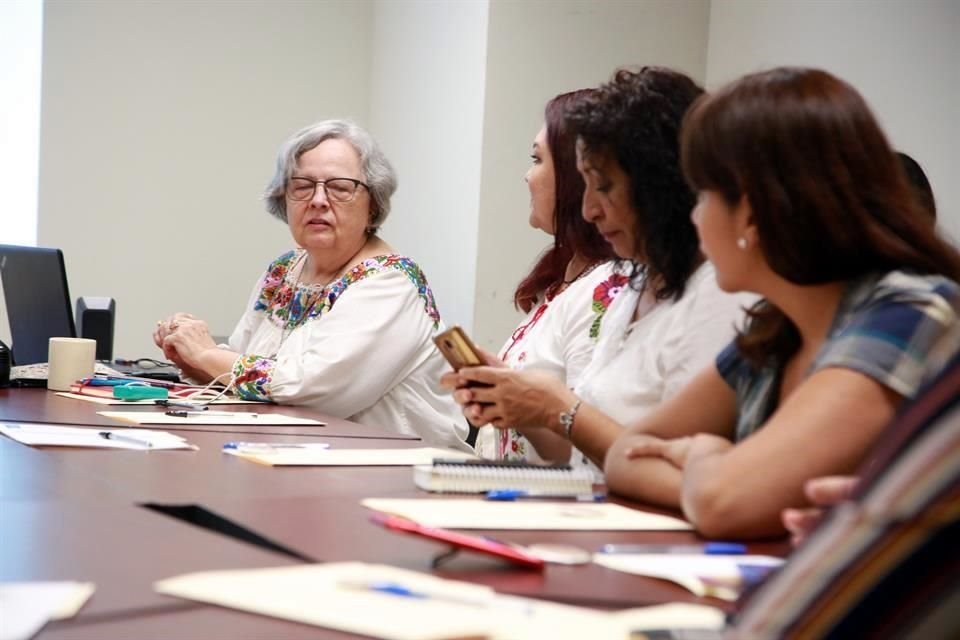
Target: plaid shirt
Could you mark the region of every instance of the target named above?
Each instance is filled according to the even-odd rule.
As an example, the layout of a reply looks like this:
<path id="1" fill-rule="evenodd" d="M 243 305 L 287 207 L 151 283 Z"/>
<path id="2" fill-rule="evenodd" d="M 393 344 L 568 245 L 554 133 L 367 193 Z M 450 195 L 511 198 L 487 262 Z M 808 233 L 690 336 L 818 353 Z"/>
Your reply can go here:
<path id="1" fill-rule="evenodd" d="M 873 274 L 851 281 L 841 301 L 828 336 L 807 373 L 807 377 L 823 368 L 840 367 L 861 372 L 908 399 L 913 398 L 920 387 L 933 378 L 960 349 L 960 285 L 940 275 L 919 275 L 901 271 L 893 271 L 885 274 Z M 780 363 L 758 370 L 751 366 L 731 343 L 721 352 L 716 361 L 719 373 L 736 392 L 738 411 L 736 438 L 739 442 L 759 429 L 777 408 L 782 368 Z"/>

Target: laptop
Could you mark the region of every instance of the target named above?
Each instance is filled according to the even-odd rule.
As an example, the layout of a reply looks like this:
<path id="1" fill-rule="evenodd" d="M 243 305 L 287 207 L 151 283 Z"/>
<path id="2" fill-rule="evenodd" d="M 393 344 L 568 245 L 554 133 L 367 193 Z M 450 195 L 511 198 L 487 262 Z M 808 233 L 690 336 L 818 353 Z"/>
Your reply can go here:
<path id="1" fill-rule="evenodd" d="M 14 368 L 10 379 L 19 381 L 19 386 L 46 386 L 46 366 L 50 337 L 77 337 L 62 250 L 56 249 L 6 245 L 0 245 L 0 271 L 12 342 L 11 347 Z M 156 377 L 167 380 L 175 379 L 177 371 L 169 366 L 145 369 L 136 365 L 120 365 L 111 363 L 111 367 L 122 373 L 144 377 Z M 98 372 L 105 370 L 101 366 L 97 366 Z"/>

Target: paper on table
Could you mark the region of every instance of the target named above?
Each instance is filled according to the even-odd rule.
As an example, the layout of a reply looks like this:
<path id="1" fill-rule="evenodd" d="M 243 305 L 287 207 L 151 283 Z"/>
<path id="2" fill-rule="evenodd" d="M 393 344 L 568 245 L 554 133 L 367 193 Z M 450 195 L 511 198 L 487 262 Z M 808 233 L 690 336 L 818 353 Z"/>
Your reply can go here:
<path id="1" fill-rule="evenodd" d="M 58 582 L 36 582 L 0 583 L 0 640 L 26 640 L 36 634 L 48 620 L 71 618 L 80 609 L 94 591 L 94 585 L 90 583 L 62 581 Z"/>
<path id="2" fill-rule="evenodd" d="M 84 427 L 66 427 L 57 425 L 0 423 L 0 433 L 29 446 L 56 446 L 102 448 L 137 450 L 154 450 L 197 449 L 181 437 L 167 432 L 133 428 L 116 431 L 108 429 Z M 115 434 L 119 439 L 106 439 L 100 433 Z M 133 440 L 150 444 L 139 444 Z"/>
<path id="3" fill-rule="evenodd" d="M 682 612 L 652 612 L 644 618 L 644 611 L 611 613 L 511 596 L 498 595 L 488 587 L 449 580 L 389 566 L 358 563 L 332 563 L 279 568 L 195 573 L 160 581 L 153 586 L 160 593 L 374 637 L 401 640 L 430 640 L 446 638 L 469 638 L 522 639 L 526 638 L 579 639 L 590 637 L 626 637 L 631 629 L 660 627 L 670 621 L 679 622 Z M 400 585 L 414 592 L 436 597 L 405 597 L 344 586 L 376 583 Z M 724 620 L 721 612 L 687 610 L 693 620 L 684 628 L 717 628 Z"/>
<path id="4" fill-rule="evenodd" d="M 692 528 L 687 522 L 671 517 L 648 513 L 609 503 L 533 502 L 491 502 L 478 499 L 386 499 L 370 498 L 361 501 L 365 507 L 414 520 L 421 525 L 444 528 L 475 529 L 534 530 L 688 530 Z"/>
<path id="5" fill-rule="evenodd" d="M 268 425 L 277 426 L 302 425 L 325 426 L 324 422 L 306 418 L 294 417 L 276 413 L 261 413 L 255 414 L 243 412 L 230 412 L 230 415 L 190 415 L 185 417 L 167 416 L 164 411 L 150 412 L 99 411 L 99 415 L 124 422 L 139 424 L 183 425 L 187 424 L 222 425 L 240 424 L 245 425 Z"/>
<path id="6" fill-rule="evenodd" d="M 65 392 L 57 392 L 55 395 L 67 398 L 80 400 L 98 404 L 107 405 L 135 406 L 140 405 L 157 406 L 154 399 L 150 399 L 133 401 L 127 401 L 116 398 L 101 397 Z M 252 404 L 265 404 L 257 402 L 244 400 L 230 397 L 218 399 L 210 402 L 211 405 L 229 405 Z"/>
<path id="7" fill-rule="evenodd" d="M 253 453 L 240 450 L 224 450 L 226 452 L 257 463 L 273 466 L 411 466 L 432 463 L 434 458 L 446 458 L 469 459 L 476 458 L 472 454 L 444 449 L 428 448 L 394 449 L 280 449 L 270 451 Z"/>
<path id="8" fill-rule="evenodd" d="M 736 586 L 740 576 L 738 565 L 780 566 L 785 561 L 781 558 L 762 555 L 742 555 L 732 556 L 697 554 L 608 554 L 598 553 L 593 556 L 594 562 L 608 568 L 629 573 L 668 580 L 680 585 L 699 597 L 710 596 L 732 601 L 738 597 L 740 591 Z"/>

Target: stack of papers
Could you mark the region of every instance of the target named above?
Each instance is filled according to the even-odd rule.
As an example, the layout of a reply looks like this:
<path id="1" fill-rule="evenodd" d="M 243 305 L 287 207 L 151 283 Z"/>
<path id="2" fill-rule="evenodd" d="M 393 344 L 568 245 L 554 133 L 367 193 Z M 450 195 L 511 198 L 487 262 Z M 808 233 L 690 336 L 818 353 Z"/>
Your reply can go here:
<path id="1" fill-rule="evenodd" d="M 546 530 L 691 530 L 691 524 L 677 518 L 644 512 L 609 503 L 535 502 L 502 502 L 473 499 L 366 499 L 361 502 L 367 508 L 412 520 L 424 526 L 459 529 Z"/>
<path id="2" fill-rule="evenodd" d="M 111 430 L 92 427 L 68 427 L 44 424 L 24 424 L 2 423 L 0 427 L 0 433 L 17 441 L 32 446 L 56 446 L 106 448 L 136 450 L 148 450 L 197 449 L 182 437 L 167 432 L 142 429 Z"/>
<path id="3" fill-rule="evenodd" d="M 229 449 L 225 448 L 224 452 L 258 463 L 271 466 L 412 466 L 432 463 L 434 458 L 476 458 L 472 454 L 436 448 L 388 449 L 329 449 L 325 447 L 304 445 L 290 445 L 271 449 L 265 447 L 261 452 L 243 448 Z"/>
<path id="4" fill-rule="evenodd" d="M 633 574 L 669 580 L 687 589 L 696 596 L 703 597 L 709 596 L 731 601 L 736 600 L 744 587 L 743 573 L 745 567 L 779 568 L 785 559 L 763 555 L 718 555 L 696 554 L 594 554 L 594 562 L 608 568 Z"/>
<path id="5" fill-rule="evenodd" d="M 401 640 L 436 640 L 450 638 L 488 638 L 497 639 L 550 638 L 554 639 L 627 638 L 631 631 L 671 628 L 719 630 L 724 625 L 724 614 L 716 608 L 693 605 L 671 605 L 613 613 L 500 594 L 485 586 L 456 581 L 388 566 L 359 563 L 332 563 L 268 569 L 202 572 L 166 579 L 153 585 L 159 593 L 372 637 Z"/>
<path id="6" fill-rule="evenodd" d="M 0 640 L 26 640 L 32 637 L 50 620 L 66 619 L 74 616 L 94 591 L 94 584 L 64 581 L 62 582 L 40 582 L 0 583 Z"/>

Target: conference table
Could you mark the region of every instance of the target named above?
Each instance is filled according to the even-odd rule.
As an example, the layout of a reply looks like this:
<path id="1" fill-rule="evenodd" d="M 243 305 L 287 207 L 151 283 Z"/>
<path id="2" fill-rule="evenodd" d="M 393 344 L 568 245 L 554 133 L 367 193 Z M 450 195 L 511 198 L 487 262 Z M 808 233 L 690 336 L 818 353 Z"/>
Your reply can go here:
<path id="1" fill-rule="evenodd" d="M 75 638 L 347 638 L 348 634 L 164 596 L 153 592 L 154 581 L 194 571 L 289 566 L 312 562 L 357 561 L 387 564 L 490 586 L 499 591 L 608 610 L 674 601 L 701 602 L 729 609 L 729 602 L 698 598 L 673 583 L 614 571 L 595 565 L 550 565 L 542 572 L 523 569 L 466 551 L 433 570 L 430 562 L 446 548 L 432 541 L 392 532 L 370 522 L 370 512 L 359 501 L 369 497 L 436 497 L 415 488 L 410 467 L 267 467 L 222 453 L 223 443 L 251 438 L 276 442 L 325 442 L 338 449 L 422 447 L 418 439 L 328 416 L 308 409 L 267 405 L 239 405 L 230 409 L 313 417 L 325 426 L 189 425 L 183 428 L 156 427 L 182 436 L 199 448 L 194 451 L 144 451 L 29 447 L 0 436 L 0 581 L 71 580 L 95 582 L 96 592 L 74 618 L 49 623 L 37 637 L 43 640 Z M 61 424 L 117 427 L 117 423 L 96 413 L 112 407 L 61 397 L 42 389 L 1 389 L 0 422 Z M 692 532 L 474 531 L 514 543 L 560 543 L 592 550 L 606 543 L 702 543 Z M 789 547 L 782 541 L 751 543 L 750 552 L 784 555 Z M 612 498 L 614 502 L 648 511 L 658 510 Z"/>

